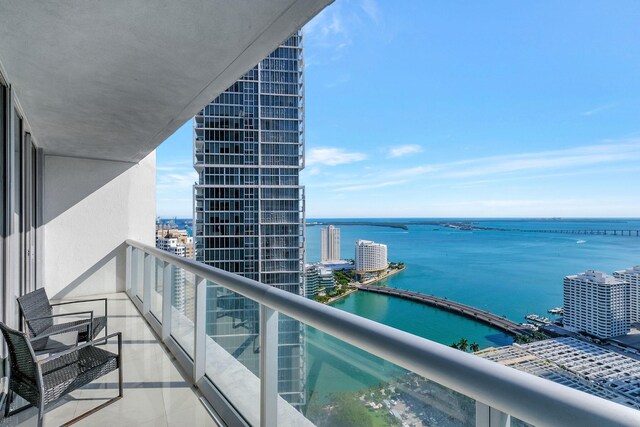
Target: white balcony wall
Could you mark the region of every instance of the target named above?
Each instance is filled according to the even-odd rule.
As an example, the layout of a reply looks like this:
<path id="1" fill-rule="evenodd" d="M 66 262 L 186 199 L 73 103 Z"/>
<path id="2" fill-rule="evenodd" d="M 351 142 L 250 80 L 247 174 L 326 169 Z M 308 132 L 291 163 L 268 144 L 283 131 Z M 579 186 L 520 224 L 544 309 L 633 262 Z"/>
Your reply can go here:
<path id="1" fill-rule="evenodd" d="M 155 221 L 155 150 L 138 163 L 56 156 L 45 156 L 44 169 L 43 234 L 44 285 L 50 297 L 57 298 L 125 291 L 125 239 L 135 239 L 150 245 L 155 245 L 154 225 Z"/>

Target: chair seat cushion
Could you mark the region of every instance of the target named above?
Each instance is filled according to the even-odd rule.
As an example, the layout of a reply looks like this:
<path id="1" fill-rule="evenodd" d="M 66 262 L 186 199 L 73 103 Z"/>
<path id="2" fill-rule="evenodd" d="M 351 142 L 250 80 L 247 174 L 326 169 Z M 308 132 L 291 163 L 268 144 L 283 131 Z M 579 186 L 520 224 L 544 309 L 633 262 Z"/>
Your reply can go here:
<path id="1" fill-rule="evenodd" d="M 94 346 L 88 346 L 82 348 L 75 352 L 59 357 L 42 365 L 43 382 L 45 391 L 45 404 L 52 402 L 65 395 L 79 388 L 108 373 L 118 369 L 119 365 L 119 359 L 118 355 Z"/>

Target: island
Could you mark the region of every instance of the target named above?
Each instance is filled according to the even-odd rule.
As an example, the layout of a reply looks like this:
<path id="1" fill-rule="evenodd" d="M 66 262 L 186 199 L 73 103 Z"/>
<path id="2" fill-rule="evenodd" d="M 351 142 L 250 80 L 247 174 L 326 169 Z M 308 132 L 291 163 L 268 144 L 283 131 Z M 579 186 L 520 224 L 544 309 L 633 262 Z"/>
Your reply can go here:
<path id="1" fill-rule="evenodd" d="M 399 273 L 405 269 L 405 264 L 401 262 L 390 262 L 387 268 L 379 273 L 375 277 L 363 278 L 353 270 L 337 270 L 333 271 L 336 286 L 330 289 L 323 288 L 319 289 L 319 293 L 314 298 L 315 301 L 325 304 L 330 304 L 351 294 L 357 291 L 360 285 L 369 285 L 383 280 L 392 275 Z"/>

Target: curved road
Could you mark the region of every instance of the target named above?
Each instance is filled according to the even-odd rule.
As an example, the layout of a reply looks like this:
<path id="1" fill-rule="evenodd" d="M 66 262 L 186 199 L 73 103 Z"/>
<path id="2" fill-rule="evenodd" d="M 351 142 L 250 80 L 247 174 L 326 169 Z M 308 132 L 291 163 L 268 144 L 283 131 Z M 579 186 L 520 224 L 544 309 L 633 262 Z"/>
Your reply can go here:
<path id="1" fill-rule="evenodd" d="M 389 295 L 428 305 L 454 313 L 491 326 L 513 336 L 530 334 L 533 331 L 524 327 L 520 324 L 498 315 L 470 306 L 446 299 L 411 291 L 407 291 L 395 288 L 367 285 L 359 285 L 358 288 L 364 291 Z"/>

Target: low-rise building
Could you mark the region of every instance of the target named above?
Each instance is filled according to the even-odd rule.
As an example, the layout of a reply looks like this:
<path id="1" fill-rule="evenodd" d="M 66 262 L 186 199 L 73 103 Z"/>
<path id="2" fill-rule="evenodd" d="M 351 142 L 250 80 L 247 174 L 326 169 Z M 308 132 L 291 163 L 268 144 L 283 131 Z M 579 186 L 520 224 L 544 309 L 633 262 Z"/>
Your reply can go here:
<path id="1" fill-rule="evenodd" d="M 167 251 L 179 256 L 190 258 L 194 258 L 194 246 L 193 237 L 189 236 L 186 230 L 172 229 L 157 227 L 156 232 L 156 248 Z"/>
<path id="2" fill-rule="evenodd" d="M 515 344 L 511 346 L 483 350 L 474 354 L 486 359 L 583 391 L 640 410 L 640 361 L 624 355 L 593 344 L 572 338 L 565 337 L 545 340 L 527 344 Z"/>
<path id="3" fill-rule="evenodd" d="M 305 269 L 305 281 L 306 297 L 312 299 L 317 295 L 320 290 L 325 289 L 330 289 L 334 288 L 336 283 L 332 270 L 327 268 L 321 264 L 308 264 Z"/>

